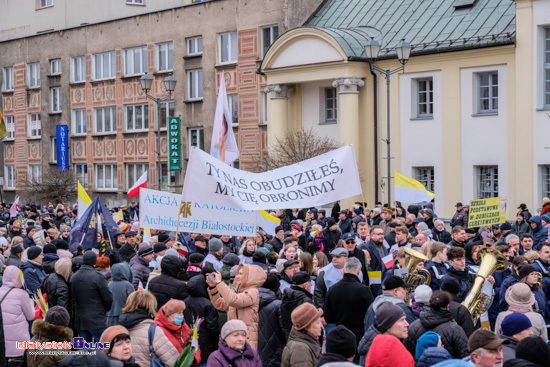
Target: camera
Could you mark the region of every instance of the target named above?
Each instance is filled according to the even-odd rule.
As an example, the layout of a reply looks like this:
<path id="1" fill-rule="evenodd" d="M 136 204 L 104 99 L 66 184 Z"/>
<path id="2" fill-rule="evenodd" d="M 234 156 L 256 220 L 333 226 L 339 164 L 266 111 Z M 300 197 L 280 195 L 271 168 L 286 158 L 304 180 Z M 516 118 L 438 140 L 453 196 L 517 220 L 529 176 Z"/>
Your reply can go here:
<path id="1" fill-rule="evenodd" d="M 209 274 L 208 276 L 208 280 L 213 281 L 215 280 L 215 275 L 213 274 Z"/>

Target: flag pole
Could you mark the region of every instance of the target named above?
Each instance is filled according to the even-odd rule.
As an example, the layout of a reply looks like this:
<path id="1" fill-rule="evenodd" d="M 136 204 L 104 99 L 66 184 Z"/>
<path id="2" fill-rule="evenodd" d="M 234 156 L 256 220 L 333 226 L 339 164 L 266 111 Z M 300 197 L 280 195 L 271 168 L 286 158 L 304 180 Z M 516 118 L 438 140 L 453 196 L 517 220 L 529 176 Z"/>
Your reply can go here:
<path id="1" fill-rule="evenodd" d="M 110 235 L 109 229 L 108 231 L 107 229 L 109 243 L 111 248 L 111 250 L 112 250 L 114 251 L 111 238 Z"/>
<path id="2" fill-rule="evenodd" d="M 181 213 L 182 202 L 181 200 L 178 209 L 177 223 L 176 230 L 175 240 L 178 247 L 179 249 L 179 241 L 178 243 L 179 237 L 179 221 Z"/>

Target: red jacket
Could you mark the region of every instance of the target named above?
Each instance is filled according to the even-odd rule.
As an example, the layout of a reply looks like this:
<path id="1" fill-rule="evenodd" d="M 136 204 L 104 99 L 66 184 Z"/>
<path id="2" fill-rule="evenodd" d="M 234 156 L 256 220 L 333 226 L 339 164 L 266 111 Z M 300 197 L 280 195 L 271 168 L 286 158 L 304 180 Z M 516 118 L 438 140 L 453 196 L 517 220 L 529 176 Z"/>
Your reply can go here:
<path id="1" fill-rule="evenodd" d="M 367 355 L 366 363 L 365 367 L 385 367 L 389 366 L 396 367 L 414 367 L 415 365 L 414 360 L 412 356 L 403 345 L 399 339 L 394 336 L 380 334 L 375 337 Z"/>
<path id="2" fill-rule="evenodd" d="M 163 307 L 161 307 L 158 312 L 155 318 L 155 322 L 163 331 L 172 344 L 176 347 L 177 351 L 181 354 L 186 345 L 188 339 L 190 334 L 190 327 L 183 321 L 181 326 L 176 325 L 166 318 L 163 311 Z M 200 349 L 197 349 L 194 354 L 195 354 L 195 362 L 196 364 L 200 363 Z"/>

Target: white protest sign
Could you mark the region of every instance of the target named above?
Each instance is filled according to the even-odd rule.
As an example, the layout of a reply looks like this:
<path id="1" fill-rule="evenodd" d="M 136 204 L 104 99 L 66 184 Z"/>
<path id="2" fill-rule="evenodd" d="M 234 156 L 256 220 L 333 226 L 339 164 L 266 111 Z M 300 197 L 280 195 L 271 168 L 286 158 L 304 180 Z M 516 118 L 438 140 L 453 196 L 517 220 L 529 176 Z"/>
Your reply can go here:
<path id="1" fill-rule="evenodd" d="M 313 158 L 288 166 L 262 173 L 253 173 L 240 170 L 231 167 L 198 148 L 192 147 L 186 173 L 185 182 L 182 196 L 183 200 L 222 205 L 247 210 L 262 210 L 266 208 L 275 209 L 310 207 L 324 204 L 357 195 L 362 193 L 353 146 L 349 145 Z"/>
<path id="2" fill-rule="evenodd" d="M 179 217 L 179 231 L 222 235 L 241 236 L 255 236 L 256 224 L 256 212 L 230 208 L 222 205 L 202 204 L 195 202 L 187 203 L 184 214 Z M 181 195 L 141 188 L 140 193 L 140 213 L 139 217 L 140 227 L 173 231 L 177 231 L 177 222 L 181 199 Z"/>

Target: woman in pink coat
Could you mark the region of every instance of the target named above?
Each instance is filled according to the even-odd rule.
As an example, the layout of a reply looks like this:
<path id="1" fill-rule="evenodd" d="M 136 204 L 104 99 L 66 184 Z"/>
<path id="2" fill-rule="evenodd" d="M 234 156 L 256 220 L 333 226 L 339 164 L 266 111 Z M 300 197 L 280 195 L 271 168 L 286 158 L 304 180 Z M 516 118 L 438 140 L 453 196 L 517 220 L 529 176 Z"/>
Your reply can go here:
<path id="1" fill-rule="evenodd" d="M 22 286 L 20 274 L 21 270 L 14 266 L 7 266 L 3 274 L 3 283 L 0 289 L 0 295 L 4 334 L 5 338 L 6 354 L 7 358 L 19 357 L 23 356 L 25 349 L 16 349 L 16 341 L 30 341 L 29 326 L 27 320 L 32 320 L 34 317 L 34 303 L 25 290 L 21 288 Z"/>

